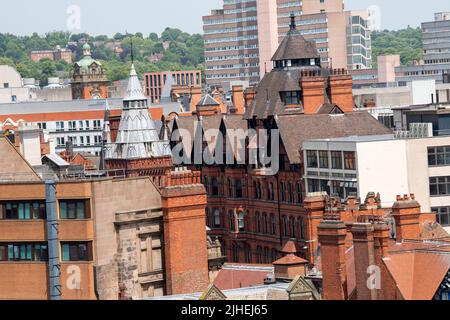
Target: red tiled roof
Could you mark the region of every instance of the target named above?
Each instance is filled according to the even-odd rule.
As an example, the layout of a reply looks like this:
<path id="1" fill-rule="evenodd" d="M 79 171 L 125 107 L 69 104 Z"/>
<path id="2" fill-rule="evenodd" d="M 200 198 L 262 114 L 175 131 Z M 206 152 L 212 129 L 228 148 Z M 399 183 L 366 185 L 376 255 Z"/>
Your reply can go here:
<path id="1" fill-rule="evenodd" d="M 287 265 L 304 264 L 308 264 L 308 261 L 297 256 L 293 254 L 289 254 L 273 262 L 274 265 Z"/>
<path id="2" fill-rule="evenodd" d="M 409 252 L 393 254 L 383 260 L 405 300 L 431 300 L 450 268 L 450 254 L 446 253 L 423 251 L 416 251 L 414 252 Z"/>
<path id="3" fill-rule="evenodd" d="M 296 254 L 298 251 L 295 242 L 294 242 L 290 240 L 288 241 L 287 241 L 281 250 L 282 253 L 289 254 Z"/>

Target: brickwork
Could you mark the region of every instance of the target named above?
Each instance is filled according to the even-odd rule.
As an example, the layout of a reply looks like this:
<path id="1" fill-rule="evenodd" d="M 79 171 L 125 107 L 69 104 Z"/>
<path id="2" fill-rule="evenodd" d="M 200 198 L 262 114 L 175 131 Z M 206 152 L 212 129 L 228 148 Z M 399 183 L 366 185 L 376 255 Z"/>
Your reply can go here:
<path id="1" fill-rule="evenodd" d="M 206 194 L 203 186 L 199 183 L 199 173 L 175 172 L 169 179 L 169 186 L 162 191 L 162 203 L 164 227 L 164 241 L 165 263 L 167 279 L 167 295 L 204 291 L 209 284 L 208 271 L 208 259 L 205 217 Z"/>

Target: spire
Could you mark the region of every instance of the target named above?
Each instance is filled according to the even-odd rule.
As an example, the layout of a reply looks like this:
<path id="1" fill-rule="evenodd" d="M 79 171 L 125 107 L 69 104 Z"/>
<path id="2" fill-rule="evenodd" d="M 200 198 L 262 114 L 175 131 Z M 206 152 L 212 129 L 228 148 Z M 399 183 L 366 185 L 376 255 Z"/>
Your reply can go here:
<path id="1" fill-rule="evenodd" d="M 109 120 L 110 116 L 110 109 L 108 99 L 106 99 L 105 102 L 104 122 L 102 136 L 102 148 L 100 156 L 100 166 L 99 170 L 103 171 L 106 167 L 106 163 L 105 162 L 109 155 L 109 151 L 111 142 L 110 129 L 110 124 Z"/>
<path id="2" fill-rule="evenodd" d="M 290 26 L 290 31 L 296 30 L 296 26 L 295 17 L 294 13 L 291 13 L 290 18 L 291 19 Z"/>
<path id="3" fill-rule="evenodd" d="M 131 65 L 130 76 L 127 89 L 125 94 L 124 101 L 140 101 L 144 100 L 147 101 L 147 99 L 144 94 L 143 91 L 141 83 L 139 79 L 135 68 L 134 63 Z"/>

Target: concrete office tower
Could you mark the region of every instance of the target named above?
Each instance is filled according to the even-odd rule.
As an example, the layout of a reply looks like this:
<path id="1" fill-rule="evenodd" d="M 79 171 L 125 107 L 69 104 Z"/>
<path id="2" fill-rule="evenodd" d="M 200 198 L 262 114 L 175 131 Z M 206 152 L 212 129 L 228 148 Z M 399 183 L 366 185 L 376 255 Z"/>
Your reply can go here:
<path id="1" fill-rule="evenodd" d="M 422 45 L 424 52 L 424 56 L 423 61 L 417 62 L 415 66 L 400 67 L 396 69 L 397 76 L 397 80 L 401 85 L 415 80 L 434 79 L 438 84 L 445 83 L 450 83 L 450 43 L 449 39 L 450 35 L 450 12 L 445 12 L 443 13 L 436 13 L 434 21 L 422 23 Z"/>
<path id="2" fill-rule="evenodd" d="M 224 5 L 222 9 L 212 10 L 211 15 L 203 17 L 205 40 L 206 83 L 211 86 L 222 86 L 229 89 L 237 81 L 244 81 L 254 85 L 268 72 L 272 71 L 272 64 L 270 60 L 289 29 L 291 14 L 296 17 L 298 28 L 306 40 L 315 40 L 324 67 L 352 69 L 360 69 L 371 68 L 371 48 L 369 27 L 367 22 L 368 12 L 356 12 L 344 11 L 344 4 L 342 0 L 331 0 L 327 1 L 313 0 L 298 1 L 288 0 L 260 0 L 256 1 L 242 0 L 224 0 Z"/>

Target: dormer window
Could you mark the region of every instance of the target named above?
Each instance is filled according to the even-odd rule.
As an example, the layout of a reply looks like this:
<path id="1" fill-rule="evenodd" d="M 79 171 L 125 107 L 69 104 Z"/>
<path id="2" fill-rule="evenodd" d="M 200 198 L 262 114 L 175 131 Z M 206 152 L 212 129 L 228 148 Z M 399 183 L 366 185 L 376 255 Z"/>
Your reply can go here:
<path id="1" fill-rule="evenodd" d="M 286 91 L 280 93 L 281 97 L 281 99 L 285 105 L 300 105 L 301 103 L 301 91 Z"/>

